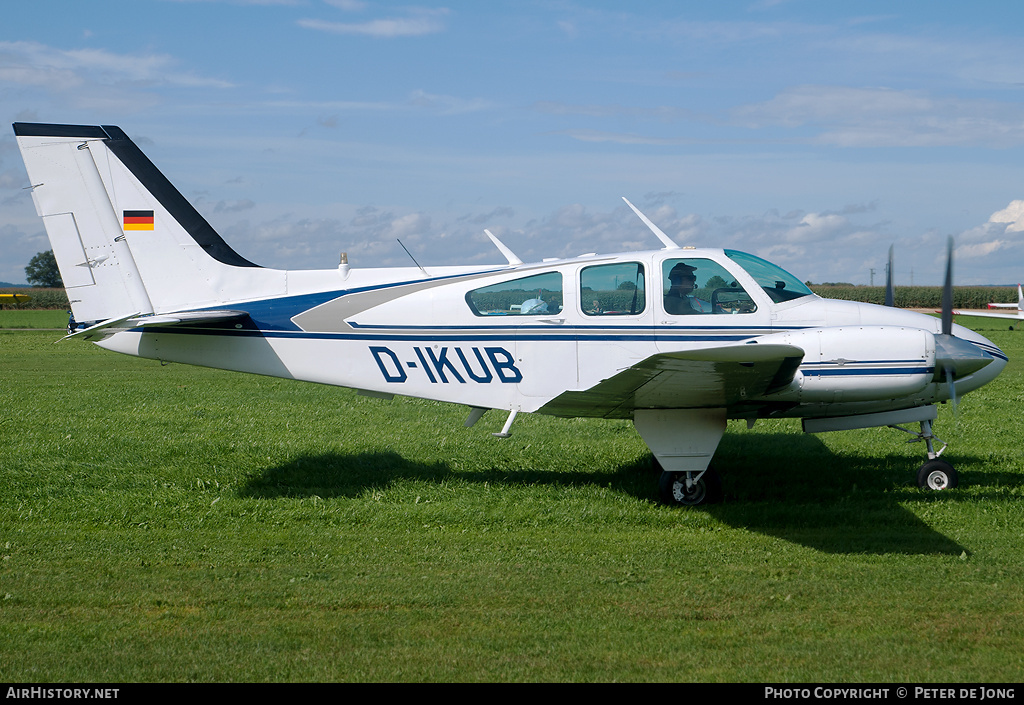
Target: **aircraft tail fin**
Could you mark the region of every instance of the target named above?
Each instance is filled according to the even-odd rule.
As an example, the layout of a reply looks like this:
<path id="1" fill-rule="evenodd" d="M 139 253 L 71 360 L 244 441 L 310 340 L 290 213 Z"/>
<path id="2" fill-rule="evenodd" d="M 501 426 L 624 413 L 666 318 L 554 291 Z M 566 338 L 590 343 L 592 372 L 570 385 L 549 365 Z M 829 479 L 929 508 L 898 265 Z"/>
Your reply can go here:
<path id="1" fill-rule="evenodd" d="M 14 131 L 29 176 L 34 204 L 44 222 L 77 322 L 96 322 L 131 316 L 220 306 L 231 300 L 270 294 L 277 270 L 265 270 L 236 254 L 119 127 L 14 123 Z"/>

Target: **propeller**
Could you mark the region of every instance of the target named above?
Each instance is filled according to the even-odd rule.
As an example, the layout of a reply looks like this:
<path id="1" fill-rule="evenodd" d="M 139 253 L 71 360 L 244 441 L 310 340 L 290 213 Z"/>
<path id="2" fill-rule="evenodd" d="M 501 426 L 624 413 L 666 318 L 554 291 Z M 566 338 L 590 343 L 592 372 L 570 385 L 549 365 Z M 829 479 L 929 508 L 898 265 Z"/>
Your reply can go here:
<path id="1" fill-rule="evenodd" d="M 992 356 L 967 341 L 952 335 L 953 313 L 953 257 L 954 241 L 951 235 L 947 242 L 947 263 L 942 295 L 941 326 L 941 334 L 935 335 L 936 355 L 935 381 L 945 380 L 949 391 L 949 396 L 955 412 L 957 408 L 955 380 L 973 373 L 983 368 L 993 360 Z"/>
<path id="2" fill-rule="evenodd" d="M 939 383 L 945 381 L 949 398 L 953 407 L 954 415 L 958 415 L 958 400 L 956 390 L 956 380 L 974 373 L 991 363 L 994 358 L 988 353 L 968 341 L 953 335 L 953 264 L 954 238 L 950 235 L 947 240 L 947 261 L 941 301 L 941 332 L 933 335 L 935 347 L 935 363 L 933 381 Z M 893 246 L 890 246 L 887 263 L 885 305 L 892 308 L 895 304 L 893 275 L 894 271 Z M 1024 293 L 1019 297 L 1024 302 Z"/>
<path id="3" fill-rule="evenodd" d="M 952 337 L 952 303 L 953 299 L 952 284 L 953 260 L 953 237 L 949 236 L 947 240 L 947 261 L 941 301 L 941 326 L 942 336 Z M 943 370 L 948 386 L 951 403 L 955 414 L 958 408 L 955 386 L 955 365 L 947 359 L 943 365 Z"/>
<path id="4" fill-rule="evenodd" d="M 893 265 L 894 259 L 893 255 L 894 247 L 892 244 L 889 249 L 886 273 L 886 281 L 885 306 L 890 307 L 895 307 L 894 294 Z"/>
<path id="5" fill-rule="evenodd" d="M 942 296 L 942 311 L 941 315 L 942 331 L 942 335 L 951 335 L 952 331 L 952 324 L 953 316 L 952 312 L 953 300 L 952 282 L 953 272 L 953 249 L 954 241 L 952 236 L 949 236 L 947 242 L 947 263 Z"/>

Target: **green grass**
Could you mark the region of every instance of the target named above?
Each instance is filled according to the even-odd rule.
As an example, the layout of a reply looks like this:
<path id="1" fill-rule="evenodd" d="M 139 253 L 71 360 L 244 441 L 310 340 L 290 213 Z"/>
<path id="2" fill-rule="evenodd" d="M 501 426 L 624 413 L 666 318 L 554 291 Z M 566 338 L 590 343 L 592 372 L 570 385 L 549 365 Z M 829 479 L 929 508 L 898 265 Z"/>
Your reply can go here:
<path id="1" fill-rule="evenodd" d="M 54 329 L 63 330 L 67 328 L 69 317 L 67 311 L 55 310 L 2 310 L 0 314 L 0 330 L 37 329 Z"/>
<path id="2" fill-rule="evenodd" d="M 423 401 L 369 399 L 346 390 L 129 358 L 74 341 L 53 345 L 60 332 L 0 332 L 0 679 L 10 682 L 263 681 L 393 681 L 1020 682 L 1024 666 L 1024 459 L 1021 455 L 1024 335 L 976 318 L 1012 361 L 999 380 L 964 399 L 956 415 L 943 406 L 936 429 L 961 474 L 961 489 L 928 494 L 912 484 L 924 450 L 891 428 L 804 436 L 797 421 L 731 423 L 715 461 L 723 476 L 726 502 L 706 509 L 680 510 L 659 506 L 649 454 L 629 423 L 521 416 L 507 441 L 491 438 L 504 419 L 492 411 L 473 429 L 462 428 L 466 408 Z"/>

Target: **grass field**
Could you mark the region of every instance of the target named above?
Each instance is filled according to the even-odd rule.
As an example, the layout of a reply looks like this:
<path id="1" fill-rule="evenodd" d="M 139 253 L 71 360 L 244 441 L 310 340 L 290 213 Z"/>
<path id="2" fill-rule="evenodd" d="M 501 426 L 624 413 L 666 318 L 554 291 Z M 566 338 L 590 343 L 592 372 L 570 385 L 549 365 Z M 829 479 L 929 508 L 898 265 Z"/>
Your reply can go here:
<path id="1" fill-rule="evenodd" d="M 333 681 L 1021 682 L 1024 671 L 1024 459 L 1021 453 L 1024 337 L 999 323 L 975 319 L 1012 358 L 1001 379 L 964 399 L 956 415 L 944 405 L 936 427 L 960 473 L 961 489 L 929 494 L 913 486 L 925 450 L 892 428 L 803 436 L 798 421 L 731 423 L 717 457 L 727 501 L 707 509 L 681 510 L 659 506 L 649 454 L 629 423 L 521 416 L 509 440 L 492 439 L 504 418 L 492 411 L 473 429 L 464 429 L 465 408 L 414 400 L 383 402 L 339 389 L 128 358 L 74 340 L 54 345 L 61 332 L 17 331 L 4 311 L 0 318 L 0 680 L 10 682 Z"/>
<path id="2" fill-rule="evenodd" d="M 54 310 L 28 310 L 0 310 L 0 330 L 47 329 L 65 329 L 68 324 L 69 315 L 66 311 Z"/>

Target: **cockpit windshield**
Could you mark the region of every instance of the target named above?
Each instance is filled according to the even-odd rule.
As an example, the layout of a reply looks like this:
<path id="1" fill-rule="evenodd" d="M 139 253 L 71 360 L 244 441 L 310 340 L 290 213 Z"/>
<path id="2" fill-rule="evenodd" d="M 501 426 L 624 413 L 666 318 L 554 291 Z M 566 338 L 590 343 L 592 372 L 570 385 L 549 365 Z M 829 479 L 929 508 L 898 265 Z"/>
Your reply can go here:
<path id="1" fill-rule="evenodd" d="M 814 294 L 807 286 L 794 276 L 781 268 L 765 260 L 750 254 L 733 250 L 725 250 L 725 254 L 743 268 L 762 288 L 773 301 L 778 303 Z"/>

